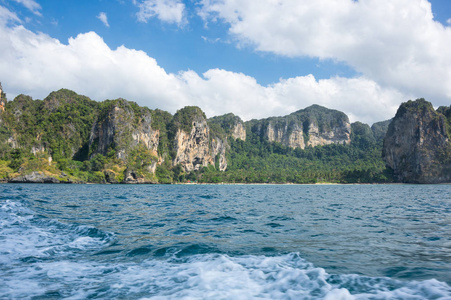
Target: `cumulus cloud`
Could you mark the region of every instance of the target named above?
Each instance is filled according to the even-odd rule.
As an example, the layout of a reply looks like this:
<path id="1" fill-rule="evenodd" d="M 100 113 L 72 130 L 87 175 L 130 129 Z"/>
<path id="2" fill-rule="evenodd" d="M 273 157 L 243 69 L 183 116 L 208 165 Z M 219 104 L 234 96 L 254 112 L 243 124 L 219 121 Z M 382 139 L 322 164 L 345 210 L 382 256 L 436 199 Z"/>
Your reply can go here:
<path id="1" fill-rule="evenodd" d="M 9 99 L 21 92 L 42 100 L 52 91 L 62 88 L 68 88 L 97 100 L 113 99 L 122 97 L 153 109 L 158 108 L 173 112 L 187 105 L 196 105 L 202 108 L 209 117 L 232 112 L 246 120 L 288 114 L 312 104 L 318 104 L 345 111 L 352 119 L 370 123 L 391 118 L 394 114 L 400 102 L 407 100 L 409 96 L 392 89 L 383 88 L 370 79 L 363 77 L 349 79 L 338 77 L 322 80 L 315 79 L 313 75 L 285 79 L 269 86 L 262 86 L 253 77 L 220 69 L 212 69 L 202 74 L 189 70 L 175 74 L 167 72 L 159 66 L 156 60 L 143 52 L 121 46 L 112 50 L 99 35 L 93 32 L 84 33 L 72 38 L 65 44 L 43 33 L 33 33 L 21 25 L 7 26 L 3 24 L 0 29 L 0 78 Z"/>
<path id="2" fill-rule="evenodd" d="M 138 21 L 143 22 L 147 22 L 148 19 L 155 17 L 164 22 L 170 23 L 174 23 L 180 26 L 184 25 L 186 23 L 185 14 L 185 5 L 179 0 L 134 0 L 134 4 L 138 6 L 139 10 L 137 14 Z"/>
<path id="3" fill-rule="evenodd" d="M 451 54 L 447 50 L 451 44 L 451 28 L 434 21 L 430 3 L 425 0 L 395 0 L 391 1 L 365 0 L 358 1 L 350 0 L 278 0 L 252 0 L 246 1 L 224 0 L 201 0 L 202 8 L 200 14 L 206 21 L 223 21 L 230 25 L 229 32 L 236 40 L 240 46 L 251 46 L 257 50 L 290 57 L 315 57 L 327 60 L 341 61 L 353 67 L 356 71 L 373 80 L 383 87 L 400 90 L 404 93 L 426 98 L 441 105 L 449 104 L 451 97 Z"/>
<path id="4" fill-rule="evenodd" d="M 208 116 L 218 115 L 232 112 L 246 120 L 285 115 L 314 104 L 322 105 L 326 107 L 340 110 L 348 114 L 352 121 L 361 121 L 369 123 L 388 119 L 394 116 L 401 100 L 410 97 L 392 89 L 383 89 L 373 81 L 362 77 L 349 79 L 340 77 L 318 80 L 313 75 L 301 76 L 280 81 L 274 84 L 266 86 L 259 85 L 253 77 L 220 69 L 211 69 L 200 76 L 192 71 L 183 72 L 179 76 L 184 82 L 185 94 L 204 110 Z"/>
<path id="5" fill-rule="evenodd" d="M 28 9 L 35 14 L 39 16 L 41 16 L 40 9 L 41 11 L 41 6 L 36 1 L 32 0 L 14 0 L 14 1 L 19 3 L 23 5 Z"/>
<path id="6" fill-rule="evenodd" d="M 43 98 L 51 91 L 63 88 L 68 88 L 91 97 L 97 100 L 101 100 L 122 97 L 137 101 L 144 105 L 161 108 L 173 111 L 185 103 L 177 91 L 178 80 L 175 75 L 168 74 L 150 57 L 146 53 L 126 48 L 122 46 L 114 50 L 110 49 L 96 33 L 91 32 L 69 39 L 68 44 L 64 44 L 42 33 L 36 34 L 29 31 L 22 26 L 18 26 L 11 28 L 0 28 L 1 45 L 0 50 L 0 76 L 4 85 L 4 89 L 10 94 L 26 93 L 36 97 Z"/>
<path id="7" fill-rule="evenodd" d="M 104 12 L 100 12 L 98 16 L 97 17 L 106 27 L 110 27 L 109 22 L 108 24 L 107 14 Z"/>

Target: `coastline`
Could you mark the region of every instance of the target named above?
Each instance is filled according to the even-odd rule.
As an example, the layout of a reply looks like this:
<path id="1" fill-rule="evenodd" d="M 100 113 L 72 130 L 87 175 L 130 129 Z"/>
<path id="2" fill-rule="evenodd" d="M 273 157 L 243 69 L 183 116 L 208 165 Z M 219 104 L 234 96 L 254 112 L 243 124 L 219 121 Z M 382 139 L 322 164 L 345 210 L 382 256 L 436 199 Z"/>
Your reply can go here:
<path id="1" fill-rule="evenodd" d="M 413 184 L 417 185 L 432 184 L 436 185 L 445 184 L 451 184 L 451 182 L 433 183 L 400 182 L 313 182 L 305 183 L 283 182 L 199 182 L 195 181 L 181 182 L 176 182 L 160 183 L 158 182 L 140 179 L 130 180 L 119 182 L 109 182 L 105 180 L 102 182 L 89 182 L 81 180 L 73 176 L 69 176 L 63 172 L 58 176 L 51 176 L 55 174 L 50 174 L 43 171 L 33 171 L 32 173 L 25 175 L 21 175 L 5 179 L 6 178 L 0 179 L 0 184 L 10 183 L 15 184 L 21 183 L 30 184 L 110 184 L 117 185 L 126 184 L 124 185 L 135 184 L 139 185 L 146 184 L 177 185 L 375 185 L 373 184 L 384 185 Z"/>
<path id="2" fill-rule="evenodd" d="M 127 182 L 115 183 L 105 182 L 101 183 L 91 182 L 46 182 L 18 181 L 0 180 L 0 184 L 60 184 L 65 185 L 69 184 L 82 185 L 146 185 L 216 185 L 220 186 L 227 185 L 236 186 L 240 185 L 253 186 L 251 185 L 260 186 L 289 186 L 287 185 L 296 186 L 332 186 L 345 185 L 349 186 L 356 185 L 451 185 L 451 183 L 405 183 L 401 182 L 381 183 L 376 182 L 372 183 L 338 183 L 332 182 L 310 183 L 293 183 L 289 182 L 283 183 L 239 183 L 233 182 L 209 183 L 205 182 L 201 183 L 187 183 L 183 182 L 169 183 L 138 182 L 134 183 Z"/>

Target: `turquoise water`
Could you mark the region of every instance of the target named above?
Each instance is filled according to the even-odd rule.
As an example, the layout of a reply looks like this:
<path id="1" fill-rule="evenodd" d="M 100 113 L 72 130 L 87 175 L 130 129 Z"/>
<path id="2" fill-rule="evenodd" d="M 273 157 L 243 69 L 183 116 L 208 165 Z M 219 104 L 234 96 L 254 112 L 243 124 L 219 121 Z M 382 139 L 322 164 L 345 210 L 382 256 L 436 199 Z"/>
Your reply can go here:
<path id="1" fill-rule="evenodd" d="M 0 299 L 7 299 L 259 299 L 451 299 L 451 185 L 38 185 L 2 184 L 0 188 Z"/>

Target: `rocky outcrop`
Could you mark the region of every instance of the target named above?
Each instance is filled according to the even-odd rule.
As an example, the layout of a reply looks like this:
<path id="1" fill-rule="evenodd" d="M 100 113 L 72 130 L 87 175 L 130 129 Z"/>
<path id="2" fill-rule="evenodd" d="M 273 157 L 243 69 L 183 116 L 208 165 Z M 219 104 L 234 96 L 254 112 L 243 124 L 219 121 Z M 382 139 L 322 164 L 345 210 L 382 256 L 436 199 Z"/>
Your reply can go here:
<path id="1" fill-rule="evenodd" d="M 434 112 L 430 105 L 403 106 L 398 113 L 398 119 L 388 131 L 389 120 L 371 126 L 358 122 L 350 124 L 347 116 L 341 112 L 314 105 L 285 116 L 244 122 L 237 116 L 230 114 L 208 119 L 199 107 L 185 107 L 174 115 L 157 109 L 152 110 L 122 99 L 97 102 L 71 91 L 63 89 L 52 93 L 43 100 L 33 100 L 30 96 L 19 95 L 12 101 L 5 102 L 5 110 L 0 112 L 0 156 L 12 171 L 7 174 L 30 174 L 15 179 L 20 182 L 37 182 L 68 181 L 60 177 L 56 168 L 66 171 L 71 178 L 89 179 L 94 182 L 125 183 L 166 183 L 213 175 L 212 169 L 224 171 L 233 164 L 235 171 L 235 162 L 226 160 L 236 158 L 243 161 L 241 168 L 246 168 L 246 160 L 257 156 L 267 160 L 266 153 L 283 154 L 310 157 L 310 151 L 289 151 L 280 145 L 269 145 L 275 142 L 291 148 L 301 149 L 332 144 L 350 144 L 359 151 L 369 149 L 380 166 L 380 146 L 387 132 L 385 155 L 387 164 L 393 168 L 400 180 L 408 182 L 447 182 L 451 174 L 449 141 L 451 121 L 451 108 L 443 107 Z M 56 166 L 50 171 L 33 164 L 32 156 L 47 159 Z M 29 173 L 33 171 L 46 171 L 46 176 Z M 209 167 L 196 174 L 185 174 L 205 167 Z M 215 180 L 226 176 L 215 174 Z M 324 152 L 340 147 L 327 147 Z"/>
<path id="2" fill-rule="evenodd" d="M 265 138 L 272 142 L 277 142 L 289 147 L 294 148 L 299 148 L 304 149 L 305 147 L 304 131 L 303 130 L 302 123 L 295 121 L 290 122 L 288 120 L 281 118 L 283 119 L 270 120 L 266 127 L 264 134 Z"/>
<path id="3" fill-rule="evenodd" d="M 419 99 L 415 101 L 409 101 L 401 105 L 397 112 L 395 117 L 390 124 L 384 141 L 383 152 L 383 157 L 388 167 L 392 168 L 398 181 L 410 183 L 440 183 L 451 182 L 451 153 L 450 130 L 451 125 L 443 113 L 448 111 L 447 108 L 440 108 L 441 113 L 434 110 L 433 105 L 423 99 Z"/>
<path id="4" fill-rule="evenodd" d="M 0 113 L 4 111 L 5 111 L 6 101 L 7 103 L 6 95 L 3 91 L 3 89 L 1 83 L 0 84 Z M 0 117 L 0 126 L 2 121 L 1 119 L 1 115 Z"/>
<path id="5" fill-rule="evenodd" d="M 232 133 L 231 134 L 234 139 L 240 139 L 244 141 L 246 140 L 246 130 L 244 124 L 242 120 L 238 118 L 237 122 L 234 125 L 232 129 Z"/>
<path id="6" fill-rule="evenodd" d="M 211 155 L 214 159 L 215 167 L 217 164 L 217 166 L 220 171 L 224 171 L 226 170 L 228 165 L 227 162 L 226 156 L 227 144 L 227 140 L 223 140 L 219 138 L 212 138 L 211 143 L 211 149 L 212 155 Z"/>
<path id="7" fill-rule="evenodd" d="M 169 136 L 173 144 L 173 166 L 180 164 L 185 172 L 190 172 L 213 164 L 219 170 L 224 172 L 227 168 L 226 152 L 228 148 L 227 138 L 227 134 L 223 126 L 227 129 L 230 137 L 234 129 L 235 125 L 240 123 L 235 121 L 235 117 L 231 113 L 226 117 L 228 121 L 224 123 L 224 116 L 214 118 L 207 121 L 206 117 L 200 108 L 188 106 L 178 111 L 174 116 L 169 127 Z M 232 123 L 228 122 L 233 119 Z"/>
<path id="8" fill-rule="evenodd" d="M 231 113 L 220 116 L 217 116 L 209 119 L 208 122 L 210 127 L 218 126 L 218 128 L 214 128 L 225 136 L 229 136 L 236 140 L 236 139 L 240 139 L 244 141 L 246 140 L 246 128 L 244 123 L 241 118 Z"/>
<path id="9" fill-rule="evenodd" d="M 122 183 L 129 184 L 153 184 L 158 183 L 158 182 L 155 177 L 151 177 L 151 178 L 145 176 L 133 170 L 129 169 L 127 169 L 124 173 L 124 179 Z"/>
<path id="10" fill-rule="evenodd" d="M 103 112 L 100 117 L 93 125 L 89 141 L 89 147 L 91 150 L 91 157 L 97 153 L 107 156 L 109 149 L 115 149 L 117 158 L 124 160 L 127 158 L 128 152 L 141 143 L 156 156 L 159 142 L 159 131 L 151 128 L 151 111 L 145 108 L 138 107 L 135 103 L 130 102 L 123 99 L 119 99 L 111 102 L 109 106 Z"/>
<path id="11" fill-rule="evenodd" d="M 348 117 L 343 113 L 338 111 L 325 108 L 317 105 L 314 105 L 284 117 L 275 117 L 262 120 L 253 120 L 248 123 L 252 131 L 271 142 L 278 142 L 288 147 L 303 149 L 308 146 L 313 147 L 335 143 L 340 144 L 350 143 L 351 139 L 351 127 Z"/>
<path id="12" fill-rule="evenodd" d="M 351 126 L 348 120 L 341 122 L 335 126 L 321 129 L 317 124 L 313 122 L 309 124 L 308 129 L 308 139 L 307 146 L 312 146 L 312 147 L 325 145 L 332 144 L 343 144 L 350 143 L 351 139 L 350 140 L 351 130 Z"/>
<path id="13" fill-rule="evenodd" d="M 214 164 L 214 161 L 210 154 L 210 149 L 209 145 L 210 139 L 210 130 L 205 117 L 198 110 L 194 116 L 192 116 L 191 127 L 189 132 L 185 131 L 184 128 L 177 128 L 173 143 L 174 147 L 175 156 L 173 160 L 173 165 L 180 164 L 186 172 L 197 170 L 210 164 Z M 185 113 L 181 109 L 178 113 Z"/>
<path id="14" fill-rule="evenodd" d="M 68 179 L 63 173 L 62 175 L 59 179 L 45 174 L 43 172 L 39 172 L 35 171 L 30 174 L 16 177 L 9 180 L 8 182 L 11 183 L 76 183 Z"/>

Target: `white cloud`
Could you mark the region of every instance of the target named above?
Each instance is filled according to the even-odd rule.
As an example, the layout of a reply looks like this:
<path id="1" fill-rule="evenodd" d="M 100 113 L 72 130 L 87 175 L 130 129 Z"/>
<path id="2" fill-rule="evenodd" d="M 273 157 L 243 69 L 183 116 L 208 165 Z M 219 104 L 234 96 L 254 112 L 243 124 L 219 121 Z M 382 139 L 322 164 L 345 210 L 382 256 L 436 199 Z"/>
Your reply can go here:
<path id="1" fill-rule="evenodd" d="M 214 44 L 219 42 L 222 40 L 218 37 L 219 38 L 210 38 L 205 36 L 201 36 L 202 40 L 205 40 L 203 41 L 209 43 Z"/>
<path id="2" fill-rule="evenodd" d="M 184 25 L 186 23 L 185 12 L 185 5 L 179 0 L 134 0 L 133 3 L 139 7 L 139 11 L 137 14 L 138 21 L 143 22 L 147 22 L 148 19 L 155 17 L 164 22 L 170 23 L 174 23 L 180 26 Z"/>
<path id="3" fill-rule="evenodd" d="M 394 89 L 383 89 L 373 81 L 362 77 L 352 79 L 337 77 L 329 79 L 316 80 L 313 75 L 301 76 L 280 81 L 272 85 L 266 86 L 259 85 L 254 78 L 240 73 L 236 73 L 218 69 L 213 69 L 204 73 L 202 77 L 192 71 L 182 72 L 179 77 L 184 81 L 185 92 L 189 99 L 202 108 L 208 116 L 218 115 L 232 112 L 246 120 L 264 118 L 271 116 L 282 116 L 314 104 L 322 105 L 326 107 L 340 110 L 348 114 L 352 121 L 361 121 L 371 123 L 388 119 L 393 117 L 401 101 L 407 100 L 408 95 L 404 95 Z"/>
<path id="4" fill-rule="evenodd" d="M 389 1 L 371 0 L 277 0 L 250 0 L 246 1 L 226 0 L 201 0 L 202 8 L 200 15 L 207 21 L 222 20 L 230 25 L 229 32 L 236 40 L 240 46 L 252 46 L 258 51 L 269 52 L 284 56 L 293 57 L 306 56 L 345 62 L 367 78 L 372 79 L 382 87 L 399 90 L 404 93 L 426 98 L 440 105 L 449 105 L 451 97 L 451 52 L 446 50 L 451 46 L 451 28 L 434 21 L 430 3 L 425 0 L 393 0 Z"/>
<path id="5" fill-rule="evenodd" d="M 278 115 L 284 115 L 313 104 L 318 104 L 345 111 L 352 119 L 370 123 L 391 118 L 401 101 L 406 101 L 408 96 L 393 89 L 385 89 L 373 81 L 364 77 L 350 79 L 337 77 L 325 80 L 316 80 L 312 75 L 281 80 L 273 85 L 261 86 L 253 77 L 220 69 L 212 69 L 200 75 L 193 71 L 184 71 L 177 74 L 167 73 L 156 61 L 144 52 L 126 48 L 122 46 L 113 50 L 93 31 L 71 38 L 66 45 L 42 33 L 33 33 L 21 25 L 12 27 L 3 25 L 0 29 L 0 76 L 5 91 L 9 99 L 20 93 L 28 94 L 35 98 L 42 99 L 52 91 L 62 88 L 68 88 L 97 100 L 113 99 L 122 97 L 153 109 L 158 108 L 173 112 L 187 105 L 197 105 L 203 109 L 209 117 L 232 112 L 245 119 L 260 118 Z"/>
<path id="6" fill-rule="evenodd" d="M 109 22 L 108 24 L 107 14 L 104 12 L 100 12 L 98 16 L 97 17 L 106 27 L 110 27 Z"/>
<path id="7" fill-rule="evenodd" d="M 13 0 L 23 5 L 28 9 L 35 14 L 39 16 L 41 16 L 41 14 L 39 10 L 41 10 L 41 6 L 36 1 L 32 0 Z"/>
<path id="8" fill-rule="evenodd" d="M 447 22 L 446 20 L 447 24 L 451 25 L 451 18 L 449 18 L 448 20 L 447 18 Z"/>
<path id="9" fill-rule="evenodd" d="M 17 23 L 21 23 L 21 21 L 15 13 L 10 11 L 4 7 L 0 6 L 0 24 L 4 27 L 7 23 L 11 21 Z"/>

